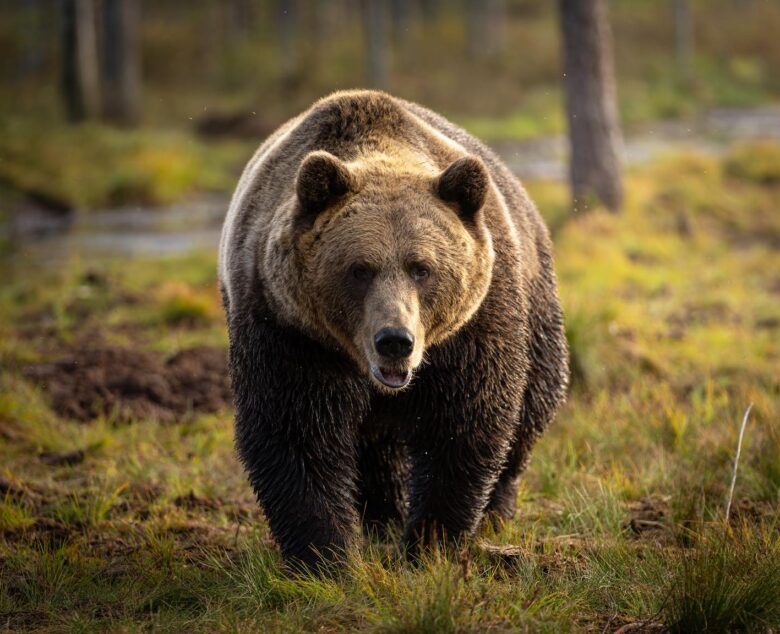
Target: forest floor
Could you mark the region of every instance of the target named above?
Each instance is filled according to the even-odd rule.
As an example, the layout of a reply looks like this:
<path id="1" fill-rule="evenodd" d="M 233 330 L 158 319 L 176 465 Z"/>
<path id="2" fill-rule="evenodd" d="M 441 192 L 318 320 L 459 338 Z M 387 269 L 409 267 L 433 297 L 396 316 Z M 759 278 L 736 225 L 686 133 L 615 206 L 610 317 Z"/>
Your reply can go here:
<path id="1" fill-rule="evenodd" d="M 230 401 L 225 364 L 226 334 L 216 287 L 214 252 L 142 259 L 69 260 L 56 268 L 1 262 L 0 317 L 0 630 L 73 631 L 309 631 L 456 632 L 479 631 L 778 631 L 780 623 L 780 283 L 780 145 L 763 143 L 738 146 L 721 158 L 692 155 L 672 156 L 629 171 L 626 212 L 613 216 L 599 209 L 568 219 L 565 186 L 555 181 L 526 183 L 554 230 L 557 268 L 572 354 L 573 383 L 569 401 L 535 450 L 520 491 L 517 516 L 498 533 L 487 529 L 460 551 L 431 556 L 416 568 L 402 561 L 391 542 L 370 541 L 354 551 L 333 579 L 289 579 L 233 450 Z M 751 402 L 729 522 L 724 516 L 740 424 Z"/>

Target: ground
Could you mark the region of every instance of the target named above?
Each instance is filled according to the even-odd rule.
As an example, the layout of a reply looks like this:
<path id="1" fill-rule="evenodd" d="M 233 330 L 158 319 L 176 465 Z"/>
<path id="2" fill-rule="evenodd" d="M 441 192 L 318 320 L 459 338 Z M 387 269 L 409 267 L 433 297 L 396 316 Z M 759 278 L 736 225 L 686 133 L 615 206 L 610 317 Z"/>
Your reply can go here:
<path id="1" fill-rule="evenodd" d="M 647 631 L 665 626 L 673 631 L 768 631 L 780 628 L 780 417 L 778 371 L 780 358 L 780 147 L 763 144 L 736 148 L 722 159 L 690 155 L 669 157 L 628 174 L 628 208 L 619 216 L 596 208 L 576 218 L 566 218 L 566 188 L 555 182 L 530 182 L 529 188 L 554 230 L 558 274 L 572 352 L 573 384 L 568 403 L 536 448 L 521 488 L 517 517 L 496 534 L 488 529 L 460 551 L 431 557 L 417 567 L 404 562 L 389 542 L 371 541 L 350 556 L 334 579 L 289 579 L 233 451 L 229 397 L 224 380 L 225 331 L 215 281 L 215 253 L 209 252 L 161 259 L 73 261 L 58 267 L 29 268 L 21 259 L 3 261 L 0 300 L 0 629 L 55 631 L 373 630 L 378 631 Z M 729 522 L 724 518 L 740 424 L 751 402 Z"/>

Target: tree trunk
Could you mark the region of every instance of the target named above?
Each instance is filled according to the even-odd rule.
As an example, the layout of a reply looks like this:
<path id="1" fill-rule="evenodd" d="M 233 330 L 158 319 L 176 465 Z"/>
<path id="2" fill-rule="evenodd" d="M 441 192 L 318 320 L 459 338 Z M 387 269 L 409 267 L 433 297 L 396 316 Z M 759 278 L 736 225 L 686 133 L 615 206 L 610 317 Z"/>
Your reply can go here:
<path id="1" fill-rule="evenodd" d="M 674 21 L 675 43 L 675 55 L 678 72 L 681 80 L 686 84 L 690 84 L 693 79 L 693 70 L 692 66 L 694 39 L 693 32 L 693 25 L 691 17 L 691 9 L 689 0 L 674 0 Z"/>
<path id="2" fill-rule="evenodd" d="M 284 92 L 289 92 L 293 90 L 297 79 L 298 61 L 296 44 L 299 14 L 296 0 L 275 0 L 275 20 L 281 84 Z"/>
<path id="3" fill-rule="evenodd" d="M 306 69 L 306 74 L 311 80 L 320 77 L 320 69 L 325 40 L 324 34 L 326 29 L 325 18 L 326 6 L 324 0 L 315 0 L 306 3 L 302 21 L 302 28 L 304 40 L 301 46 L 301 67 Z"/>
<path id="4" fill-rule="evenodd" d="M 103 0 L 104 42 L 104 61 L 103 70 L 104 90 L 103 113 L 107 120 L 120 124 L 136 124 L 140 118 L 141 110 L 141 81 L 140 0 Z"/>
<path id="5" fill-rule="evenodd" d="M 480 61 L 494 57 L 502 52 L 505 44 L 506 4 L 505 0 L 467 0 L 466 9 L 467 31 L 467 49 L 469 57 L 472 61 Z"/>
<path id="6" fill-rule="evenodd" d="M 433 23 L 437 19 L 439 14 L 442 9 L 441 0 L 420 0 L 420 6 L 423 21 L 429 24 Z"/>
<path id="7" fill-rule="evenodd" d="M 46 27 L 46 23 L 50 22 L 49 7 L 41 0 L 23 0 L 21 10 L 22 16 L 21 23 L 16 27 L 22 44 L 21 56 L 16 71 L 16 78 L 25 78 L 39 73 L 44 65 L 45 59 L 45 51 L 50 35 Z"/>
<path id="8" fill-rule="evenodd" d="M 367 82 L 369 86 L 379 89 L 387 88 L 386 16 L 384 0 L 363 0 L 363 6 L 367 62 Z"/>
<path id="9" fill-rule="evenodd" d="M 65 0 L 63 4 L 63 44 L 64 48 L 63 79 L 62 87 L 68 117 L 72 122 L 94 117 L 97 113 L 99 106 L 99 88 L 97 58 L 97 43 L 95 21 L 95 8 L 93 0 Z"/>
<path id="10" fill-rule="evenodd" d="M 256 20 L 256 8 L 255 3 L 250 0 L 231 0 L 227 1 L 223 0 L 223 10 L 227 13 L 226 26 L 226 30 L 229 38 L 234 38 L 244 39 L 252 34 Z"/>
<path id="11" fill-rule="evenodd" d="M 395 46 L 402 50 L 411 42 L 414 29 L 414 8 L 411 0 L 391 0 L 390 7 L 392 18 L 392 24 L 393 38 Z"/>
<path id="12" fill-rule="evenodd" d="M 570 173 L 574 211 L 586 208 L 589 195 L 594 194 L 609 210 L 616 211 L 621 207 L 623 199 L 622 168 L 621 164 L 622 140 L 616 104 L 614 65 L 611 37 L 605 0 L 559 0 L 563 38 L 566 104 L 571 146 Z"/>

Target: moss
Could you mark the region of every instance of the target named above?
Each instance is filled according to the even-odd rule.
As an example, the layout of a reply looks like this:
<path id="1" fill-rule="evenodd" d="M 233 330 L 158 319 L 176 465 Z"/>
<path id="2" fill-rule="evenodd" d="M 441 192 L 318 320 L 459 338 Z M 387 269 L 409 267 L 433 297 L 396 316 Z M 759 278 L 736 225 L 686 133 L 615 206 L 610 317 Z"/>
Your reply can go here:
<path id="1" fill-rule="evenodd" d="M 178 326 L 176 325 L 194 326 L 208 324 L 215 319 L 216 309 L 213 297 L 209 297 L 203 293 L 199 293 L 189 286 L 182 283 L 168 283 L 162 286 L 158 292 L 160 300 L 155 312 L 164 324 Z"/>
<path id="2" fill-rule="evenodd" d="M 88 209 L 135 204 L 156 205 L 170 203 L 204 191 L 228 191 L 235 185 L 235 174 L 251 151 L 248 145 L 234 142 L 206 145 L 187 133 L 147 129 L 136 131 L 116 129 L 96 124 L 69 126 L 47 125 L 29 118 L 16 117 L 0 119 L 0 181 L 6 188 L 29 196 L 50 206 L 65 208 Z"/>
<path id="3" fill-rule="evenodd" d="M 737 146 L 729 153 L 725 165 L 726 173 L 733 177 L 767 185 L 780 183 L 780 144 L 766 141 L 743 143 Z"/>

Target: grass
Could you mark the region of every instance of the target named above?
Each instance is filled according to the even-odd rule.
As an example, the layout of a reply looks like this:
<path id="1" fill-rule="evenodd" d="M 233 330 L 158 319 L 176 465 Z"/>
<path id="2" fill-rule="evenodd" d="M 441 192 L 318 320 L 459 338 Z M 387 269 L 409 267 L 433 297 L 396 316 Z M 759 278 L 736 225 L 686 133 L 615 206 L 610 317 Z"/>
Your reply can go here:
<path id="1" fill-rule="evenodd" d="M 759 631 L 774 627 L 780 617 L 780 547 L 775 535 L 746 531 L 726 538 L 721 535 L 706 538 L 692 551 L 685 553 L 668 586 L 668 598 L 662 609 L 670 631 L 683 633 L 703 629 L 710 632 Z"/>
<path id="2" fill-rule="evenodd" d="M 517 517 L 497 533 L 487 528 L 460 552 L 432 553 L 416 567 L 405 563 L 390 542 L 371 540 L 354 549 L 333 579 L 288 578 L 233 451 L 231 411 L 190 416 L 175 424 L 143 419 L 118 424 L 109 415 L 85 424 L 55 415 L 46 391 L 24 372 L 29 364 L 56 359 L 86 342 L 147 349 L 163 356 L 197 345 L 226 346 L 211 252 L 158 260 L 73 262 L 56 270 L 37 270 L 7 260 L 0 300 L 0 625 L 11 631 L 136 631 L 313 631 L 438 632 L 513 631 L 544 632 L 614 631 L 625 625 L 681 632 L 766 632 L 780 629 L 780 469 L 778 259 L 780 185 L 776 178 L 778 147 L 763 143 L 739 146 L 722 159 L 691 155 L 671 156 L 629 173 L 627 210 L 618 216 L 597 208 L 579 217 L 566 218 L 564 186 L 544 181 L 527 184 L 554 229 L 557 266 L 575 372 L 570 400 L 536 448 L 520 491 Z M 724 516 L 741 418 L 749 402 L 755 403 L 744 439 L 730 522 Z M 78 459 L 48 459 L 79 450 Z"/>
<path id="3" fill-rule="evenodd" d="M 200 324 L 207 324 L 215 320 L 216 312 L 213 302 L 213 293 L 198 292 L 189 285 L 179 282 L 166 283 L 159 291 L 160 299 L 159 311 L 155 311 L 161 321 L 165 324 L 174 326 L 185 324 L 195 325 Z"/>
<path id="4" fill-rule="evenodd" d="M 55 208 L 74 209 L 107 208 L 128 205 L 161 205 L 179 201 L 198 193 L 213 191 L 227 193 L 233 185 L 240 167 L 251 152 L 246 143 L 234 142 L 205 143 L 191 133 L 148 128 L 141 131 L 118 129 L 95 123 L 70 126 L 17 116 L 0 118 L 0 184 L 11 193 L 24 194 Z"/>

